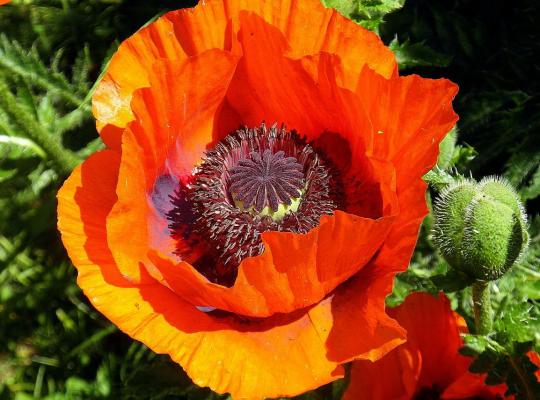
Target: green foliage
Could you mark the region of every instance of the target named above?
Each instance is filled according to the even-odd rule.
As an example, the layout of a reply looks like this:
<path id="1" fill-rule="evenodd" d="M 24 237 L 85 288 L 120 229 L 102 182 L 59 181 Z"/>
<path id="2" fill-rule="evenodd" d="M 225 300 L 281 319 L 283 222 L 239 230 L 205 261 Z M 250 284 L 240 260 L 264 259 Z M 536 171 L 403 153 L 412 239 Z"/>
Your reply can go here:
<path id="1" fill-rule="evenodd" d="M 35 47 L 25 51 L 16 41 L 11 42 L 6 35 L 0 35 L 0 67 L 3 67 L 4 74 L 12 74 L 29 81 L 33 84 L 47 91 L 49 95 L 57 95 L 76 108 L 81 107 L 89 111 L 89 105 L 84 103 L 84 99 L 89 89 L 88 78 L 88 72 L 90 64 L 88 52 L 88 48 L 85 48 L 77 58 L 72 71 L 73 78 L 73 82 L 69 82 L 65 75 L 58 70 L 60 61 L 62 57 L 62 51 L 59 51 L 54 54 L 50 67 L 44 65 Z M 42 106 L 47 108 L 47 105 Z"/>
<path id="2" fill-rule="evenodd" d="M 89 121 L 90 107 L 84 100 L 85 94 L 89 90 L 88 73 L 90 63 L 87 48 L 80 52 L 71 71 L 72 79 L 70 80 L 58 69 L 62 59 L 62 51 L 53 54 L 50 65 L 45 64 L 35 48 L 26 51 L 14 40 L 10 40 L 4 35 L 0 35 L 0 91 L 4 94 L 0 100 L 0 134 L 4 138 L 2 142 L 14 146 L 23 146 L 34 149 L 36 153 L 41 155 L 45 164 L 55 163 L 62 173 L 67 173 L 80 161 L 71 151 L 62 147 L 60 135 L 81 127 L 85 121 Z"/>
<path id="3" fill-rule="evenodd" d="M 336 8 L 340 13 L 357 22 L 366 28 L 372 30 L 377 31 L 379 26 L 383 21 L 385 15 L 402 7 L 405 1 L 406 0 L 323 0 L 323 3 L 328 7 Z"/>
<path id="4" fill-rule="evenodd" d="M 416 43 L 412 43 L 408 40 L 400 44 L 396 36 L 389 45 L 390 49 L 394 52 L 400 69 L 404 69 L 416 67 L 445 67 L 449 65 L 451 61 L 451 56 L 440 53 L 432 49 L 422 42 Z"/>
<path id="5" fill-rule="evenodd" d="M 464 335 L 465 346 L 461 350 L 462 354 L 476 358 L 469 368 L 472 373 L 487 373 L 486 384 L 491 385 L 506 383 L 508 387 L 506 394 L 507 396 L 514 395 L 517 400 L 533 400 L 540 397 L 540 383 L 536 380 L 535 373 L 538 369 L 531 361 L 527 355 L 532 349 L 533 342 L 520 342 L 516 340 L 512 340 L 508 337 L 502 340 L 493 339 L 487 336 L 471 335 Z M 516 327 L 515 321 L 509 326 Z"/>
<path id="6" fill-rule="evenodd" d="M 458 127 L 454 126 L 441 142 L 439 146 L 439 156 L 437 162 L 437 167 L 442 169 L 446 169 L 450 167 L 452 162 L 453 156 L 456 149 L 457 135 L 457 128 Z"/>
<path id="7" fill-rule="evenodd" d="M 532 200 L 540 196 L 540 156 L 538 140 L 535 134 L 535 137 L 525 138 L 519 145 L 515 146 L 515 152 L 510 158 L 507 163 L 507 167 L 505 171 L 505 176 L 515 185 L 519 187 L 520 194 L 524 201 Z"/>

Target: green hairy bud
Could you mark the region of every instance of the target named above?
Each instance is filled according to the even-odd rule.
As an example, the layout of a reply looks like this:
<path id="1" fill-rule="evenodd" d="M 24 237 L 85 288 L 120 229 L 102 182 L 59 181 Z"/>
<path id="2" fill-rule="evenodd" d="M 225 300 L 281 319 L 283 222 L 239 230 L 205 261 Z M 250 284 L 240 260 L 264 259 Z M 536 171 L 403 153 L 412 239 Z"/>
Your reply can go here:
<path id="1" fill-rule="evenodd" d="M 472 180 L 464 180 L 454 184 L 442 191 L 435 205 L 434 212 L 435 221 L 433 233 L 435 242 L 449 264 L 455 269 L 477 280 L 489 281 L 497 279 L 507 271 L 526 250 L 529 240 L 525 210 L 516 192 L 508 182 L 500 178 L 488 177 L 478 183 Z"/>

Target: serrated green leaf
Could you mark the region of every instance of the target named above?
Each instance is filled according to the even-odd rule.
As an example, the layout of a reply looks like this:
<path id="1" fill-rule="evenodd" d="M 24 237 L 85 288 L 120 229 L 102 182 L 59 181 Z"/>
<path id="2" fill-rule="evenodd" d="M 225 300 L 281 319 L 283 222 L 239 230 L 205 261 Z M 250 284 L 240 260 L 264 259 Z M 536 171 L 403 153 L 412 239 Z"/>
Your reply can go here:
<path id="1" fill-rule="evenodd" d="M 470 372 L 479 374 L 487 372 L 493 370 L 498 360 L 497 353 L 490 351 L 485 351 L 480 353 L 471 364 L 469 368 Z"/>
<path id="2" fill-rule="evenodd" d="M 440 169 L 437 166 L 424 175 L 422 179 L 427 183 L 439 190 L 451 184 L 463 179 L 463 177 L 453 171 L 448 171 Z"/>
<path id="3" fill-rule="evenodd" d="M 487 373 L 486 384 L 496 384 L 505 383 L 508 387 L 507 395 L 514 394 L 517 399 L 533 400 L 537 398 L 540 393 L 540 385 L 535 376 L 537 368 L 528 358 L 527 353 L 531 350 L 532 342 L 509 342 L 504 346 L 500 345 L 495 338 L 477 335 L 464 335 L 465 346 L 460 351 L 462 354 L 475 357 L 469 368 L 470 372 L 475 373 Z"/>
<path id="4" fill-rule="evenodd" d="M 460 349 L 460 353 L 468 356 L 472 356 L 477 355 L 483 353 L 486 349 L 491 348 L 490 343 L 484 336 L 467 334 L 463 336 L 464 340 L 464 346 Z"/>
<path id="5" fill-rule="evenodd" d="M 400 9 L 404 4 L 405 0 L 323 0 L 323 3 L 328 7 L 336 8 L 340 13 L 357 22 L 361 25 L 368 29 L 376 31 L 386 15 L 391 12 Z"/>
<path id="6" fill-rule="evenodd" d="M 84 94 L 80 94 L 80 88 L 71 85 L 65 76 L 48 68 L 42 61 L 36 49 L 26 50 L 21 47 L 17 42 L 8 40 L 7 36 L 2 34 L 0 37 L 0 66 L 15 75 L 27 79 L 32 83 L 52 93 L 56 93 L 64 99 L 77 107 L 81 106 L 84 101 Z M 85 107 L 89 110 L 89 106 Z"/>
<path id="7" fill-rule="evenodd" d="M 471 146 L 465 143 L 462 145 L 457 145 L 454 151 L 450 165 L 455 166 L 460 172 L 468 168 L 470 162 L 475 159 L 478 154 L 476 150 Z"/>

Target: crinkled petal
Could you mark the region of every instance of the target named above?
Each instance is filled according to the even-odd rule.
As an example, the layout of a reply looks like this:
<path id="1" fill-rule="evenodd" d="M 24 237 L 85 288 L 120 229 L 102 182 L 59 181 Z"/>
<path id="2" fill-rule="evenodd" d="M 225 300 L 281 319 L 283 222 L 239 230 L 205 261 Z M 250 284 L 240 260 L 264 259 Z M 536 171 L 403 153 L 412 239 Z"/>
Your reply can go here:
<path id="1" fill-rule="evenodd" d="M 117 183 L 120 160 L 120 155 L 114 151 L 106 150 L 89 157 L 64 184 L 58 195 L 58 227 L 62 235 L 63 242 L 73 263 L 78 266 L 102 264 L 109 260 L 112 256 L 111 252 L 107 245 L 107 237 L 104 228 L 107 217 L 117 199 L 115 188 Z M 138 276 L 145 280 L 148 276 L 145 270 L 137 263 L 129 265 L 128 269 L 122 271 L 114 264 L 102 270 L 103 279 L 111 284 L 126 285 L 125 275 Z"/>
<path id="2" fill-rule="evenodd" d="M 382 244 L 398 209 L 395 195 L 390 187 L 394 172 L 391 165 L 367 159 L 359 150 L 363 145 L 354 146 L 349 152 L 354 163 L 348 162 L 346 175 L 354 175 L 351 171 L 358 171 L 354 187 L 361 193 L 371 186 L 370 196 L 346 196 L 357 201 L 347 207 L 357 215 L 340 212 L 322 218 L 320 225 L 306 234 L 266 232 L 261 236 L 266 249 L 261 256 L 248 258 L 241 263 L 235 285 L 229 288 L 211 283 L 185 260 L 178 263 L 168 257 L 174 248 L 174 242 L 146 199 L 156 186 L 156 180 L 167 175 L 176 176 L 179 181 L 198 163 L 204 150 L 223 136 L 231 127 L 223 122 L 224 114 L 234 117 L 226 107 L 216 111 L 230 72 L 235 65 L 236 57 L 218 50 L 211 50 L 184 62 L 164 62 L 156 64 L 154 74 L 150 76 L 151 86 L 135 93 L 132 104 L 136 119 L 128 127 L 124 135 L 122 147 L 122 161 L 117 191 L 119 199 L 108 219 L 107 225 L 112 252 L 119 267 L 142 263 L 152 275 L 174 290 L 186 300 L 197 306 L 208 306 L 249 316 L 265 317 L 277 313 L 284 313 L 313 305 L 362 268 L 371 258 Z M 348 110 L 347 104 L 358 105 L 358 101 L 347 103 L 340 95 L 355 95 L 341 90 L 333 79 L 335 58 L 323 56 L 301 61 L 279 61 L 281 48 L 277 48 L 275 56 L 270 57 L 277 64 L 276 68 L 291 68 L 290 88 L 298 76 L 314 99 L 312 115 L 321 115 L 315 109 L 325 110 L 333 107 L 345 115 L 339 127 L 331 124 L 337 119 L 329 112 L 314 129 L 319 133 L 327 130 L 352 132 L 361 129 L 356 121 L 367 121 L 360 116 L 361 109 Z M 244 34 L 256 28 L 259 35 L 269 34 L 278 42 L 284 35 L 254 14 L 244 13 L 240 18 Z M 262 39 L 248 34 L 249 43 L 245 43 L 244 60 L 255 63 L 258 56 L 253 41 Z M 250 81 L 241 70 L 232 77 L 231 86 L 249 88 Z M 217 69 L 223 76 L 213 73 L 211 81 L 200 82 L 200 77 L 212 74 L 207 68 Z M 267 65 L 266 69 L 278 76 L 284 76 Z M 132 241 L 124 241 L 126 230 L 130 232 Z M 313 68 L 309 74 L 305 69 L 306 61 Z M 313 74 L 318 75 L 319 86 L 313 80 Z M 240 115 L 246 116 L 245 110 L 238 110 Z M 271 114 L 263 109 L 262 116 Z M 140 277 L 130 277 L 137 283 Z M 246 97 L 239 93 L 235 99 Z M 236 103 L 229 99 L 234 109 Z M 261 71 L 255 65 L 252 70 Z M 303 114 L 304 121 L 310 120 Z"/>
<path id="3" fill-rule="evenodd" d="M 158 250 L 163 254 L 172 255 L 177 246 L 177 239 L 172 238 L 169 230 L 167 217 L 162 213 L 163 205 L 155 203 L 155 185 L 164 174 L 180 179 L 191 172 L 215 134 L 214 123 L 236 64 L 236 57 L 218 50 L 212 50 L 184 61 L 156 63 L 151 88 L 140 89 L 134 96 L 132 106 L 137 119 L 128 126 L 123 134 L 121 163 L 116 191 L 118 200 L 107 217 L 108 242 L 117 264 L 124 274 L 135 282 L 141 282 L 141 276 L 133 273 L 133 265 L 144 265 L 153 276 L 159 277 L 159 272 L 146 257 L 150 249 Z M 128 233 L 130 240 L 125 240 Z"/>
<path id="4" fill-rule="evenodd" d="M 396 273 L 406 269 L 415 246 L 421 222 L 427 212 L 424 198 L 426 187 L 424 182 L 418 180 L 399 194 L 400 212 L 394 223 L 390 232 L 374 260 L 358 274 L 354 281 L 363 283 L 362 274 L 368 271 L 372 271 L 383 276 L 384 280 L 377 280 L 379 287 L 378 292 L 386 294 L 378 297 L 367 295 L 374 305 L 384 312 L 384 298 L 392 289 L 393 279 Z M 404 399 L 410 399 L 415 390 L 420 373 L 422 362 L 418 349 L 410 349 L 403 345 L 378 362 L 373 362 L 376 358 L 369 361 L 360 361 L 354 362 L 351 372 L 351 382 L 345 396 L 347 400 L 365 399 L 384 400 L 389 398 Z M 336 342 L 345 341 L 348 335 L 352 344 L 358 341 L 360 326 L 336 337 Z M 340 354 L 340 359 L 363 359 L 356 357 L 359 350 L 353 346 Z M 358 295 L 364 291 L 377 290 L 367 281 L 365 288 L 352 291 Z M 407 367 L 399 375 L 393 374 L 402 367 Z M 391 380 L 379 378 L 388 376 L 396 376 Z M 343 302 L 349 301 L 345 295 Z M 379 356 L 387 353 L 383 352 Z"/>
<path id="5" fill-rule="evenodd" d="M 322 51 L 338 55 L 344 66 L 342 85 L 353 89 L 357 83 L 358 73 L 364 65 L 368 65 L 387 78 L 397 70 L 394 56 L 375 34 L 364 29 L 331 9 L 325 9 L 319 0 L 283 0 L 279 1 L 265 0 L 261 1 L 241 0 L 226 1 L 220 0 L 206 0 L 193 9 L 178 10 L 168 13 L 136 33 L 122 44 L 112 58 L 105 75 L 96 89 L 93 98 L 93 111 L 103 139 L 109 147 L 119 149 L 121 130 L 133 117 L 129 106 L 132 94 L 136 90 L 149 85 L 149 72 L 157 59 L 182 60 L 210 49 L 220 49 L 239 53 L 235 35 L 239 25 L 237 20 L 240 10 L 252 11 L 283 32 L 290 45 L 289 55 L 295 59 Z"/>
<path id="6" fill-rule="evenodd" d="M 384 240 L 392 222 L 393 218 L 383 218 L 376 220 L 357 217 L 338 211 L 332 216 L 326 216 L 321 219 L 320 225 L 306 234 L 298 234 L 282 232 L 270 232 L 262 234 L 265 250 L 262 255 L 248 258 L 242 261 L 235 284 L 230 288 L 210 282 L 185 261 L 177 264 L 159 257 L 155 252 L 150 257 L 159 270 L 166 284 L 186 300 L 197 306 L 208 306 L 248 316 L 264 317 L 277 313 L 286 313 L 315 304 L 367 263 Z"/>
<path id="7" fill-rule="evenodd" d="M 422 369 L 418 382 L 418 388 L 437 386 L 441 388 L 446 388 L 467 370 L 470 359 L 459 354 L 458 350 L 463 346 L 459 328 L 458 322 L 446 296 L 442 293 L 437 297 L 424 293 L 412 293 L 406 300 L 404 304 L 393 309 L 388 313 L 393 317 L 407 330 L 407 342 L 406 347 L 419 350 L 422 360 Z"/>
<path id="8" fill-rule="evenodd" d="M 363 68 L 356 91 L 370 119 L 374 131 L 372 142 L 368 147 L 368 153 L 374 157 L 392 161 L 396 167 L 398 191 L 406 187 L 415 179 L 419 179 L 433 167 L 438 156 L 439 143 L 455 124 L 458 118 L 452 108 L 451 103 L 457 92 L 457 85 L 445 79 L 432 80 L 413 75 L 402 77 L 395 76 L 387 79 L 369 68 Z"/>
<path id="9" fill-rule="evenodd" d="M 376 361 L 405 341 L 406 334 L 404 329 L 393 319 L 389 317 L 385 310 L 385 298 L 391 292 L 393 275 L 386 273 L 374 264 L 370 264 L 359 272 L 355 277 L 337 289 L 332 302 L 332 313 L 335 320 L 327 342 L 329 358 L 343 363 L 355 360 L 365 360 Z M 325 326 L 324 321 L 317 321 L 316 326 L 324 332 Z"/>
<path id="10" fill-rule="evenodd" d="M 296 395 L 342 377 L 344 372 L 338 363 L 327 358 L 325 341 L 328 335 L 313 324 L 311 313 L 318 319 L 328 319 L 331 326 L 330 299 L 321 302 L 315 309 L 257 321 L 241 320 L 233 316 L 216 316 L 201 312 L 159 283 L 150 281 L 142 286 L 125 279 L 120 274 L 108 247 L 106 236 L 105 217 L 114 204 L 118 155 L 109 150 L 92 155 L 85 163 L 75 169 L 58 194 L 59 229 L 68 252 L 79 272 L 78 283 L 95 307 L 126 333 L 144 343 L 156 352 L 168 354 L 183 367 L 196 384 L 210 387 L 219 393 L 230 392 L 237 399 L 259 399 L 271 397 Z"/>
<path id="11" fill-rule="evenodd" d="M 210 50 L 183 61 L 162 61 L 155 63 L 150 79 L 151 86 L 137 91 L 134 95 L 131 107 L 136 118 L 128 127 L 133 134 L 139 147 L 144 150 L 144 168 L 147 172 L 146 188 L 154 186 L 156 177 L 166 171 L 180 178 L 191 174 L 195 166 L 199 164 L 205 150 L 229 132 L 217 123 L 224 100 L 239 58 L 221 50 Z"/>
<path id="12" fill-rule="evenodd" d="M 134 338 L 143 342 L 155 352 L 167 354 L 184 368 L 195 384 L 208 387 L 219 393 L 231 393 L 235 399 L 262 399 L 268 397 L 293 396 L 318 387 L 343 376 L 342 366 L 326 358 L 324 342 L 307 313 L 294 318 L 286 317 L 275 318 L 258 323 L 242 322 L 233 317 L 214 317 L 199 311 L 161 285 L 150 285 L 122 289 L 104 284 L 101 273 L 95 269 L 81 272 L 78 282 L 92 300 L 94 306 L 109 318 L 122 330 Z"/>
<path id="13" fill-rule="evenodd" d="M 421 368 L 421 357 L 419 352 L 408 348 L 401 350 L 401 346 L 376 362 L 366 361 L 357 361 L 352 363 L 350 373 L 350 382 L 344 395 L 342 400 L 409 400 L 413 398 Z M 384 378 L 384 382 L 380 381 Z"/>
<path id="14" fill-rule="evenodd" d="M 397 195 L 400 206 L 400 211 L 383 245 L 375 257 L 371 262 L 377 269 L 393 276 L 397 273 L 405 271 L 408 266 L 417 241 L 419 229 L 423 219 L 428 211 L 425 201 L 426 184 L 420 179 Z M 387 294 L 392 291 L 390 282 Z"/>
<path id="15" fill-rule="evenodd" d="M 267 23 L 258 15 L 244 11 L 240 13 L 240 30 L 238 36 L 242 49 L 243 55 L 239 63 L 227 96 L 229 102 L 242 118 L 242 122 L 249 126 L 257 126 L 262 122 L 284 124 L 290 129 L 294 129 L 309 140 L 315 140 L 325 132 L 334 132 L 350 140 L 350 145 L 354 156 L 361 153 L 364 148 L 363 137 L 371 134 L 370 121 L 361 103 L 352 92 L 339 87 L 337 77 L 342 73 L 342 64 L 338 57 L 325 52 L 295 60 L 286 56 L 288 45 L 286 38 L 277 28 Z"/>

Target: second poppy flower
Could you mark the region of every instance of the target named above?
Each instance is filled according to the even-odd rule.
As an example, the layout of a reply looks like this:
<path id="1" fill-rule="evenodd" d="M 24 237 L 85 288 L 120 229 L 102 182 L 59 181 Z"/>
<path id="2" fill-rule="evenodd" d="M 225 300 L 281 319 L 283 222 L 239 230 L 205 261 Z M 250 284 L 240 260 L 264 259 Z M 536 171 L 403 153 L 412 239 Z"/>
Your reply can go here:
<path id="1" fill-rule="evenodd" d="M 464 345 L 459 333 L 467 332 L 465 321 L 450 308 L 450 303 L 443 293 L 436 297 L 426 293 L 413 293 L 407 297 L 403 304 L 389 311 L 390 315 L 398 321 L 407 331 L 407 342 L 397 348 L 381 360 L 375 363 L 360 361 L 352 363 L 350 384 L 344 396 L 344 400 L 393 400 L 468 399 L 492 400 L 503 399 L 507 388 L 504 384 L 489 386 L 485 384 L 485 374 L 474 374 L 467 371 L 473 359 L 459 354 L 459 349 Z"/>

